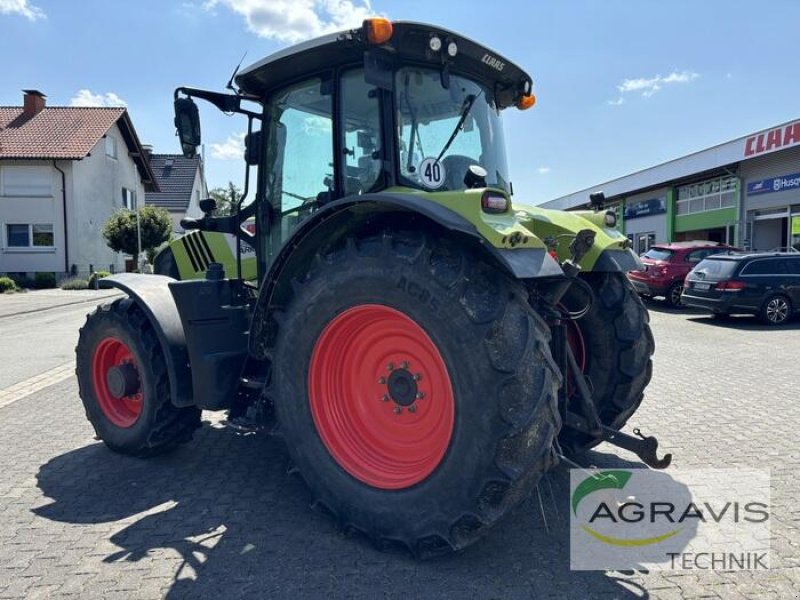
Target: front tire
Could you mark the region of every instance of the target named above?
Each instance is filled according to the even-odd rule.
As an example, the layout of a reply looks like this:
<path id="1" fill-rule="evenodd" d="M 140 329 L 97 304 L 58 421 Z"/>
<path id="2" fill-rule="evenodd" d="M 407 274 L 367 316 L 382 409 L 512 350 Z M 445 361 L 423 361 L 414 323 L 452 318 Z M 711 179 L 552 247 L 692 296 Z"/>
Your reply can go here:
<path id="1" fill-rule="evenodd" d="M 278 318 L 273 350 L 273 375 L 269 390 L 292 462 L 308 484 L 318 506 L 325 507 L 344 528 L 361 531 L 380 547 L 399 545 L 424 558 L 468 546 L 529 493 L 555 460 L 552 444 L 560 426 L 556 395 L 560 377 L 549 353 L 549 329 L 528 305 L 525 291 L 474 254 L 446 241 L 433 242 L 420 232 L 391 234 L 348 240 L 345 247 L 319 257 L 309 273 L 299 274 L 293 295 Z"/>
<path id="2" fill-rule="evenodd" d="M 200 410 L 195 407 L 177 408 L 171 403 L 169 384 L 164 356 L 154 330 L 148 319 L 129 297 L 98 307 L 88 318 L 80 333 L 76 351 L 77 375 L 80 395 L 88 418 L 100 439 L 110 448 L 118 453 L 141 457 L 162 453 L 190 440 L 194 430 L 200 426 Z"/>
<path id="3" fill-rule="evenodd" d="M 570 342 L 584 373 L 590 380 L 593 398 L 602 423 L 616 430 L 620 430 L 639 407 L 644 397 L 644 391 L 652 376 L 652 356 L 655 346 L 649 323 L 649 313 L 623 273 L 588 273 L 582 276 L 595 294 L 594 302 L 589 312 L 582 318 L 572 323 L 577 335 L 572 335 Z M 595 438 L 566 427 L 560 435 L 559 441 L 566 451 L 577 452 L 591 448 L 599 443 Z M 579 310 L 586 302 L 585 292 L 574 285 L 564 298 L 564 304 L 572 311 Z M 569 401 L 577 405 L 577 399 Z"/>

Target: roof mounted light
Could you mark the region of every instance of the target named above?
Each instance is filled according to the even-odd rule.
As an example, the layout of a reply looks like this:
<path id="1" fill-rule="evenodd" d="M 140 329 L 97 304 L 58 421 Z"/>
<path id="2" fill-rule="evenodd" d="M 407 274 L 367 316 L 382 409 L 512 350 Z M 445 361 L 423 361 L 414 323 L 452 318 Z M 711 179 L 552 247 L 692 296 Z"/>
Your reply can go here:
<path id="1" fill-rule="evenodd" d="M 393 32 L 392 22 L 385 18 L 376 17 L 364 20 L 363 24 L 363 28 L 366 34 L 366 37 L 369 43 L 377 45 L 385 43 L 391 39 Z"/>
<path id="2" fill-rule="evenodd" d="M 458 51 L 458 48 L 456 43 L 454 42 L 450 42 L 447 47 L 447 52 L 450 57 L 455 57 Z"/>
<path id="3" fill-rule="evenodd" d="M 434 52 L 440 52 L 442 45 L 442 41 L 440 37 L 433 35 L 429 41 L 429 45 L 430 49 Z"/>
<path id="4" fill-rule="evenodd" d="M 615 210 L 608 210 L 605 215 L 604 218 L 605 225 L 610 228 L 616 227 L 617 223 L 617 214 Z"/>
<path id="5" fill-rule="evenodd" d="M 534 106 L 536 102 L 536 98 L 534 94 L 530 93 L 531 94 L 525 94 L 521 96 L 517 103 L 517 108 L 521 110 L 526 110 Z"/>

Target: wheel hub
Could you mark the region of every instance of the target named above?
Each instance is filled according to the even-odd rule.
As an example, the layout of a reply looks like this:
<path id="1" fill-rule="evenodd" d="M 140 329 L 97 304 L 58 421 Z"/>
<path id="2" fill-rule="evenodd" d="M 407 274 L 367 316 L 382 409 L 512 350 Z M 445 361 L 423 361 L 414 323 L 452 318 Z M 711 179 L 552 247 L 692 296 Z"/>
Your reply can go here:
<path id="1" fill-rule="evenodd" d="M 418 388 L 414 375 L 405 368 L 402 368 L 392 371 L 388 378 L 387 385 L 389 396 L 396 404 L 402 407 L 407 407 L 413 404 L 417 398 Z"/>
<path id="2" fill-rule="evenodd" d="M 106 374 L 106 380 L 110 394 L 115 398 L 120 399 L 135 394 L 139 389 L 139 380 L 138 373 L 133 365 L 129 363 L 125 363 L 111 367 Z"/>

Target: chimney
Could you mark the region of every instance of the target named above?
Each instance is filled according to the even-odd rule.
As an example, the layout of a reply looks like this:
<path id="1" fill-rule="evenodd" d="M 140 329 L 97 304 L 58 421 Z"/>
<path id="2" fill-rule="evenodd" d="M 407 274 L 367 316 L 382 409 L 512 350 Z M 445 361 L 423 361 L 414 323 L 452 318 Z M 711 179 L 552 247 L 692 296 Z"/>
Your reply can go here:
<path id="1" fill-rule="evenodd" d="M 45 100 L 46 96 L 40 91 L 31 89 L 32 90 L 23 90 L 24 94 L 24 102 L 23 115 L 30 118 L 36 115 L 44 109 L 46 104 Z"/>

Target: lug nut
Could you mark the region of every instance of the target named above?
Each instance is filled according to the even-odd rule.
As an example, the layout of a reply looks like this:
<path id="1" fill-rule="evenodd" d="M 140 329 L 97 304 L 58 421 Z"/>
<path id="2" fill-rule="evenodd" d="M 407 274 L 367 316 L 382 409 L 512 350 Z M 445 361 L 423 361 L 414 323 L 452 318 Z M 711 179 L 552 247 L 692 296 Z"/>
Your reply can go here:
<path id="1" fill-rule="evenodd" d="M 382 398 L 383 403 L 384 402 L 388 402 L 390 399 L 389 395 L 388 394 L 384 394 Z"/>
<path id="2" fill-rule="evenodd" d="M 411 413 L 415 413 L 417 409 L 416 410 L 416 406 L 412 404 L 408 407 L 408 411 Z"/>
<path id="3" fill-rule="evenodd" d="M 393 409 L 394 414 L 398 415 L 402 413 L 403 409 L 401 408 L 403 407 L 397 406 Z"/>
<path id="4" fill-rule="evenodd" d="M 416 373 L 413 375 L 413 379 L 416 381 L 418 381 L 422 379 L 422 375 L 420 373 Z"/>
<path id="5" fill-rule="evenodd" d="M 393 371 L 395 367 L 393 362 L 389 362 L 387 365 L 387 370 L 391 372 L 392 371 Z"/>
<path id="6" fill-rule="evenodd" d="M 409 362 L 407 361 L 403 361 L 401 364 L 401 368 L 404 369 L 408 369 L 409 367 Z"/>
<path id="7" fill-rule="evenodd" d="M 381 376 L 380 378 L 379 376 L 378 382 L 379 384 L 384 385 L 388 382 L 387 381 L 385 377 Z"/>
<path id="8" fill-rule="evenodd" d="M 416 398 L 418 399 L 422 399 L 425 397 L 423 392 L 422 391 L 418 391 L 416 394 Z"/>

